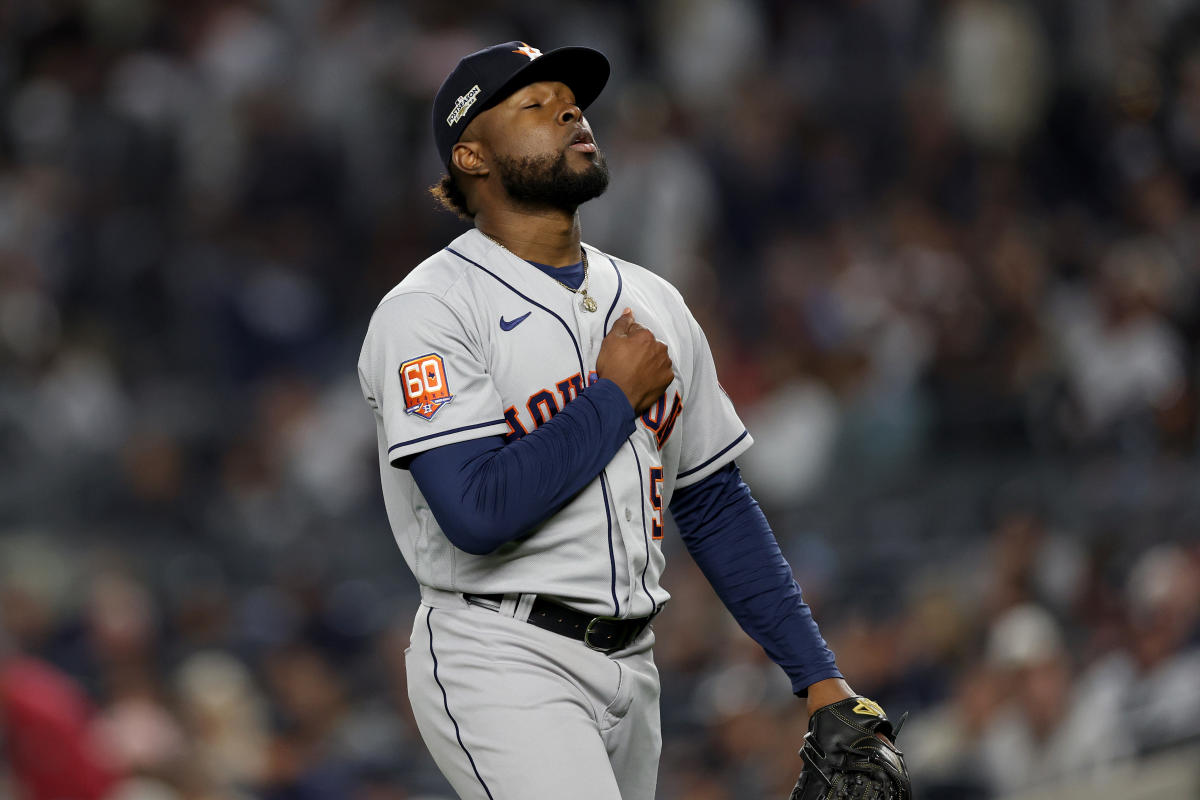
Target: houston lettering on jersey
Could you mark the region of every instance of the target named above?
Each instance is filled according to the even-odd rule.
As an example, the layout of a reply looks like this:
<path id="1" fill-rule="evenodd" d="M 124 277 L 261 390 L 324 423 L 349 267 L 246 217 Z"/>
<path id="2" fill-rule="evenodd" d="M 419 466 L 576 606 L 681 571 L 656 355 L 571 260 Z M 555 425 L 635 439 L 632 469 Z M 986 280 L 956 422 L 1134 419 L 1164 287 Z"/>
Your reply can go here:
<path id="1" fill-rule="evenodd" d="M 583 391 L 583 379 L 579 372 L 554 384 L 554 389 L 542 389 L 530 395 L 523 408 L 532 424 L 529 428 L 523 423 L 521 411 L 514 405 L 505 410 L 504 417 L 509 427 L 505 441 L 512 441 L 525 435 L 532 429 L 539 427 L 556 414 Z M 655 437 L 657 448 L 661 450 L 673 432 L 683 409 L 680 393 L 676 392 L 669 412 L 666 411 L 666 394 L 661 395 L 656 404 L 641 416 L 641 422 Z M 587 385 L 592 385 L 599 379 L 596 371 L 590 371 L 587 378 Z"/>
<path id="2" fill-rule="evenodd" d="M 680 395 L 676 391 L 670 412 L 663 416 L 666 408 L 666 397 L 665 393 L 658 399 L 657 403 L 645 412 L 641 418 L 644 425 L 655 434 L 658 449 L 661 450 L 672 433 L 682 411 L 683 406 Z"/>

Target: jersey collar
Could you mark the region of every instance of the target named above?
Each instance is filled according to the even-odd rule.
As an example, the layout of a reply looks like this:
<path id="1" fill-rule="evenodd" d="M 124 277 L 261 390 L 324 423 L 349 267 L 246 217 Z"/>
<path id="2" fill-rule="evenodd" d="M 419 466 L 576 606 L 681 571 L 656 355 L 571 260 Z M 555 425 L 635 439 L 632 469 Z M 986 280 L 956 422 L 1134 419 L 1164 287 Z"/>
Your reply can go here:
<path id="1" fill-rule="evenodd" d="M 454 240 L 450 247 L 494 274 L 519 292 L 569 318 L 575 315 L 575 307 L 579 302 L 579 295 L 571 291 L 529 263 L 499 245 L 476 229 L 472 228 Z M 589 259 L 589 293 L 600 306 L 594 314 L 579 313 L 587 317 L 596 317 L 598 322 L 606 319 L 616 296 L 618 281 L 613 263 L 607 255 L 584 243 Z M 617 317 L 614 313 L 608 325 Z"/>

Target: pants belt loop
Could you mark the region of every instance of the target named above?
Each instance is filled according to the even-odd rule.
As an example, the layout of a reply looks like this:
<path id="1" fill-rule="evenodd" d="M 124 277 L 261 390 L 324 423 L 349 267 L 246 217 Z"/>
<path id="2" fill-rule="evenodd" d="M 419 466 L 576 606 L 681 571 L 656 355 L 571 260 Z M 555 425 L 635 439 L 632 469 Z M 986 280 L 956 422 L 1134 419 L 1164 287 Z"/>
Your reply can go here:
<path id="1" fill-rule="evenodd" d="M 509 593 L 504 595 L 500 606 L 499 613 L 508 617 L 516 617 L 519 603 L 522 595 L 513 593 Z"/>
<path id="2" fill-rule="evenodd" d="M 518 602 L 515 611 L 514 618 L 523 622 L 528 621 L 534 603 L 537 598 L 536 594 L 525 593 L 518 596 Z"/>

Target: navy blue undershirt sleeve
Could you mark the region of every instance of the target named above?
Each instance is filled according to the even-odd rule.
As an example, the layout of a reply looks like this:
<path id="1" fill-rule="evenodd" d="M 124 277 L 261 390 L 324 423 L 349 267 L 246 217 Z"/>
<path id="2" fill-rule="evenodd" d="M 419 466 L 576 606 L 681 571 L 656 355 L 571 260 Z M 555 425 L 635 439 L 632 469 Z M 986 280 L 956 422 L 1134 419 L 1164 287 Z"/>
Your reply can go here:
<path id="1" fill-rule="evenodd" d="M 676 490 L 669 507 L 686 547 L 716 592 L 740 625 L 790 677 L 793 691 L 802 697 L 807 696 L 807 687 L 822 679 L 842 677 L 788 564 L 761 509 L 742 479 L 736 464 L 732 463 L 692 486 Z"/>
<path id="2" fill-rule="evenodd" d="M 407 465 L 440 527 L 455 546 L 474 555 L 485 555 L 525 534 L 559 510 L 601 472 L 635 429 L 635 413 L 623 391 L 612 380 L 602 379 L 588 387 L 549 420 L 518 439 L 506 443 L 504 436 L 483 437 L 430 449 L 412 457 Z"/>

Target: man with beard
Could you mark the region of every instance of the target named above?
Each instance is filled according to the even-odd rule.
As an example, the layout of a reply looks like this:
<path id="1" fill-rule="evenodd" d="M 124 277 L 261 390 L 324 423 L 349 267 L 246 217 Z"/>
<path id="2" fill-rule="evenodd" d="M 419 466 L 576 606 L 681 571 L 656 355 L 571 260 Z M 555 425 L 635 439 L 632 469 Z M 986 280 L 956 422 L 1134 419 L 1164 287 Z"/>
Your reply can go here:
<path id="1" fill-rule="evenodd" d="M 582 111 L 598 96 L 610 73 L 606 57 L 588 48 L 568 47 L 544 53 L 522 42 L 508 42 L 469 55 L 449 74 L 434 100 L 434 139 L 447 174 L 433 192 L 475 226 L 417 267 L 383 299 L 372 318 L 359 361 L 361 388 L 375 414 L 385 506 L 397 542 L 422 591 L 406 661 L 409 696 L 422 737 L 454 789 L 464 798 L 639 800 L 654 797 L 661 742 L 651 620 L 670 598 L 661 585 L 663 516 L 668 507 L 692 556 L 736 619 L 785 671 L 810 710 L 854 702 L 868 720 L 887 720 L 857 698 L 842 678 L 770 529 L 733 462 L 752 442 L 718 380 L 705 336 L 674 287 L 642 268 L 581 243 L 578 206 L 605 191 L 609 172 Z"/>

